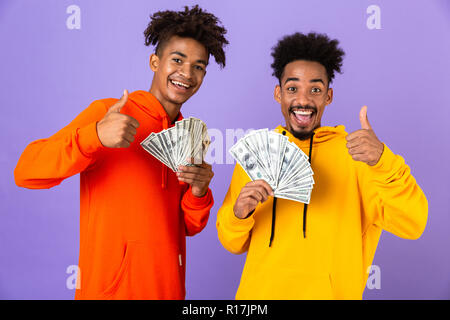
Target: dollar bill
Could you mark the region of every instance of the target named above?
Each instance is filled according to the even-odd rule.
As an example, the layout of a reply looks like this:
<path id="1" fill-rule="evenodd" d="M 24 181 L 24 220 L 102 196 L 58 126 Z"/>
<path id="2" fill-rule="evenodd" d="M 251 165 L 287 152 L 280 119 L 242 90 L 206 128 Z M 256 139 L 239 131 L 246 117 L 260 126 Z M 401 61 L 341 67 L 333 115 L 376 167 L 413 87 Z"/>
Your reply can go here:
<path id="1" fill-rule="evenodd" d="M 304 195 L 286 194 L 277 194 L 276 192 L 275 197 L 284 199 L 296 201 L 304 203 L 309 204 L 310 200 L 310 195 Z"/>
<path id="2" fill-rule="evenodd" d="M 258 161 L 254 155 L 247 147 L 241 138 L 235 145 L 231 147 L 229 151 L 236 160 L 241 166 L 250 178 L 252 180 L 256 180 L 263 179 L 270 184 L 271 180 L 267 173 L 263 169 L 258 163 Z M 275 186 L 271 185 L 272 188 L 275 188 Z"/>
<path id="3" fill-rule="evenodd" d="M 150 135 L 146 140 L 141 143 L 142 147 L 148 152 L 152 154 L 157 159 L 162 162 L 167 166 L 170 166 L 166 159 L 165 159 L 163 154 L 155 144 L 153 144 L 151 140 L 152 136 Z M 152 133 L 152 134 L 154 138 L 154 133 Z"/>
<path id="4" fill-rule="evenodd" d="M 161 131 L 157 133 L 153 132 L 140 143 L 143 148 L 157 159 L 176 172 L 179 165 L 193 165 L 202 163 L 210 144 L 210 138 L 208 134 L 206 125 L 199 119 L 191 117 L 176 122 L 173 127 Z"/>
<path id="5" fill-rule="evenodd" d="M 286 199 L 308 203 L 314 186 L 313 171 L 306 155 L 295 143 L 289 141 L 288 137 L 277 132 L 271 131 L 267 129 L 255 130 L 240 139 L 229 151 L 236 160 L 252 180 L 263 179 L 272 187 L 275 196 Z"/>

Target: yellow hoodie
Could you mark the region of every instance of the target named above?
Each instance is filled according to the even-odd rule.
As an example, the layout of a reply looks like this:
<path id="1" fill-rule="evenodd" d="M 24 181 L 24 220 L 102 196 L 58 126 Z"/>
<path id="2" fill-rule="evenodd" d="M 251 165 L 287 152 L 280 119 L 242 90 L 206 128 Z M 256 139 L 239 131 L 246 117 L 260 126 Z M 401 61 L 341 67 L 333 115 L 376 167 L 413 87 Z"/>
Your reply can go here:
<path id="1" fill-rule="evenodd" d="M 311 162 L 315 183 L 307 210 L 306 238 L 303 234 L 303 203 L 278 198 L 276 204 L 276 215 L 273 240 L 269 248 L 272 227 L 273 201 L 272 196 L 264 203 L 258 205 L 254 213 L 246 219 L 238 219 L 233 212 L 233 207 L 242 187 L 251 180 L 240 166 L 236 165 L 228 192 L 218 213 L 217 222 L 218 236 L 223 246 L 229 251 L 236 254 L 248 252 L 236 299 L 361 299 L 368 276 L 367 270 L 372 262 L 381 232 L 385 230 L 405 239 L 418 239 L 426 226 L 428 210 L 427 200 L 401 156 L 395 155 L 385 144 L 383 153 L 378 163 L 372 167 L 352 159 L 346 147 L 346 134 L 344 126 L 331 127 L 320 127 L 314 132 Z M 300 141 L 279 125 L 274 131 L 285 131 L 287 137 L 309 155 L 310 140 Z"/>

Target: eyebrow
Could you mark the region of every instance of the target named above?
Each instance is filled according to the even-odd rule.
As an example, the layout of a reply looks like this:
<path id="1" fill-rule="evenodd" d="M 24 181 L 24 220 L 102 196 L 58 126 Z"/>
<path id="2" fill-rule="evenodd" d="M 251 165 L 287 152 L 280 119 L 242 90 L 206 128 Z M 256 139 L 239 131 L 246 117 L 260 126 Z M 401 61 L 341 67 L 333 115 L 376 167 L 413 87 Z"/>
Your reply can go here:
<path id="1" fill-rule="evenodd" d="M 325 85 L 324 81 L 322 79 L 318 78 L 316 79 L 311 79 L 309 82 L 311 83 L 320 82 L 324 85 Z M 295 77 L 289 77 L 291 78 L 287 78 L 284 83 L 285 84 L 290 81 L 300 81 L 300 79 Z"/>
<path id="2" fill-rule="evenodd" d="M 173 55 L 178 55 L 184 58 L 187 58 L 187 55 L 183 53 L 178 51 L 175 51 L 170 53 L 171 55 L 175 54 Z M 208 65 L 207 61 L 199 59 L 195 62 L 200 63 L 206 66 Z"/>

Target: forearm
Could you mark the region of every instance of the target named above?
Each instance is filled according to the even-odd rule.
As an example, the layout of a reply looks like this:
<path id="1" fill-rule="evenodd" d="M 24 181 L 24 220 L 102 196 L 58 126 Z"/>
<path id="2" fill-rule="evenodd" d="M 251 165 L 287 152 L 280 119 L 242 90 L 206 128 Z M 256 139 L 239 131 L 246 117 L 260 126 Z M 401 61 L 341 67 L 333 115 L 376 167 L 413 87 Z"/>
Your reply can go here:
<path id="1" fill-rule="evenodd" d="M 243 219 L 237 218 L 233 211 L 234 202 L 231 196 L 230 189 L 226 196 L 223 204 L 218 213 L 216 225 L 218 232 L 218 237 L 223 246 L 232 253 L 236 254 L 240 254 L 247 251 L 250 239 L 250 233 L 254 224 L 253 214 Z"/>
<path id="2" fill-rule="evenodd" d="M 95 160 L 97 151 L 104 148 L 101 143 L 98 137 L 96 123 L 103 117 L 107 110 L 106 106 L 100 99 L 90 104 L 90 106 L 84 110 L 68 125 L 49 138 L 35 141 L 29 144 L 22 154 L 14 171 L 15 181 L 18 186 L 35 189 L 44 188 L 49 188 L 59 184 L 66 178 L 81 172 L 87 168 Z"/>
<path id="3" fill-rule="evenodd" d="M 35 189 L 45 188 L 49 188 L 59 184 L 66 178 L 74 175 L 86 169 L 94 160 L 94 155 L 97 150 L 102 147 L 96 135 L 95 122 L 81 128 L 73 128 L 48 139 L 43 139 L 32 142 L 23 152 L 14 171 L 15 181 L 18 186 Z"/>
<path id="4" fill-rule="evenodd" d="M 419 238 L 426 226 L 428 211 L 428 202 L 423 192 L 412 175 L 409 166 L 406 165 L 402 157 L 393 154 L 391 150 L 385 146 L 383 154 L 378 164 L 370 168 L 371 177 L 369 182 L 375 190 L 378 198 L 377 203 L 378 209 L 378 213 L 375 217 L 375 223 L 384 229 L 402 238 L 415 239 Z"/>

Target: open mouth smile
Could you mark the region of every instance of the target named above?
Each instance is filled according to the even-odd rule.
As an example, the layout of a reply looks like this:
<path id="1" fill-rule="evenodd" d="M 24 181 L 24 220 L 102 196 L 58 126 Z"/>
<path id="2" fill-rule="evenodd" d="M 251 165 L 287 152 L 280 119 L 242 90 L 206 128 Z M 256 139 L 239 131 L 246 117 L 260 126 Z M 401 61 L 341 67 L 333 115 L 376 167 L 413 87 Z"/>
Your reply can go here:
<path id="1" fill-rule="evenodd" d="M 290 110 L 291 117 L 298 126 L 303 127 L 308 127 L 313 121 L 314 115 L 315 117 L 316 112 L 311 109 L 299 109 L 295 110 Z"/>
<path id="2" fill-rule="evenodd" d="M 169 81 L 172 85 L 178 89 L 182 90 L 184 91 L 189 89 L 190 87 L 191 89 L 191 85 L 188 84 L 177 80 L 173 80 L 169 79 Z"/>

